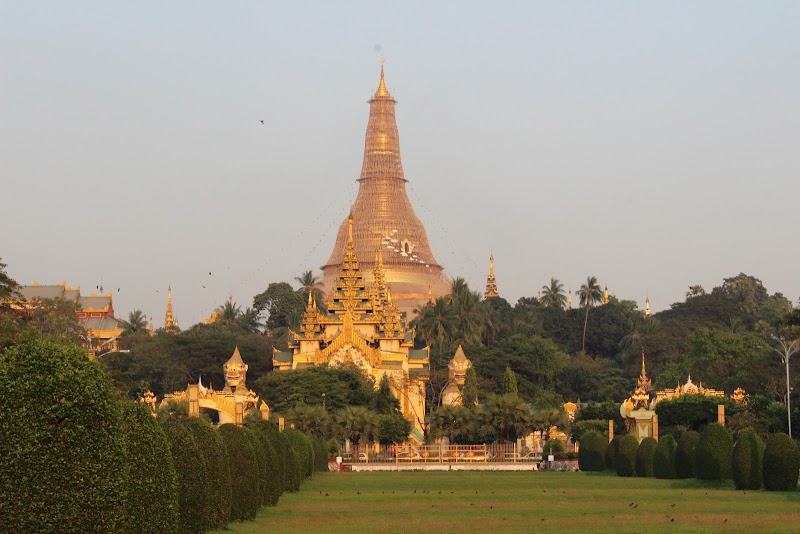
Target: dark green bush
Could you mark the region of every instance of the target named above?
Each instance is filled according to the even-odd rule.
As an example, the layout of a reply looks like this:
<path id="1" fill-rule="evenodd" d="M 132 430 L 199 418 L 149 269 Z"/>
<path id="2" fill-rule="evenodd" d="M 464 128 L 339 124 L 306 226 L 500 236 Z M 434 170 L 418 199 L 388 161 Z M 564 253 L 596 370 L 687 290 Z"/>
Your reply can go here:
<path id="1" fill-rule="evenodd" d="M 86 351 L 71 343 L 49 339 L 38 339 L 16 344 L 0 354 L 0 532 L 114 532 L 120 530 L 125 516 L 126 459 L 120 407 L 114 399 L 110 381 L 97 363 L 89 360 Z"/>
<path id="2" fill-rule="evenodd" d="M 677 443 L 672 435 L 665 435 L 660 438 L 653 456 L 653 473 L 656 478 L 663 479 L 673 479 L 677 478 L 675 463 L 675 456 L 677 447 Z"/>
<path id="3" fill-rule="evenodd" d="M 285 456 L 286 474 L 286 491 L 297 492 L 300 488 L 300 484 L 304 477 L 304 471 L 301 465 L 300 459 L 298 454 L 292 446 L 283 431 L 280 435 Z"/>
<path id="4" fill-rule="evenodd" d="M 683 427 L 700 432 L 707 424 L 716 423 L 718 419 L 718 405 L 724 404 L 727 417 L 733 416 L 742 410 L 741 406 L 731 399 L 719 397 L 710 397 L 702 395 L 683 395 L 675 399 L 659 401 L 654 408 L 658 416 L 659 426 L 666 430 L 676 427 Z"/>
<path id="5" fill-rule="evenodd" d="M 763 456 L 763 480 L 765 489 L 772 491 L 796 491 L 798 482 L 798 473 L 800 469 L 800 453 L 796 444 L 787 434 L 779 433 L 768 436 Z"/>
<path id="6" fill-rule="evenodd" d="M 616 471 L 618 476 L 631 477 L 635 475 L 636 471 L 636 461 L 637 451 L 639 447 L 639 442 L 634 436 L 627 434 L 620 437 L 618 443 L 614 462 Z"/>
<path id="7" fill-rule="evenodd" d="M 583 438 L 580 444 L 578 460 L 579 462 L 579 469 L 582 471 L 605 471 L 605 453 L 608 446 L 608 439 L 601 434 L 593 431 L 590 431 L 583 434 Z"/>
<path id="8" fill-rule="evenodd" d="M 313 474 L 314 466 L 314 451 L 309 437 L 301 431 L 293 429 L 285 429 L 283 433 L 297 454 L 301 468 L 302 478 L 309 477 Z"/>
<path id="9" fill-rule="evenodd" d="M 762 472 L 764 443 L 750 427 L 741 431 L 733 449 L 732 460 L 732 476 L 736 489 L 747 489 L 756 490 L 761 488 L 762 482 Z"/>
<path id="10" fill-rule="evenodd" d="M 274 447 L 267 431 L 256 426 L 251 426 L 252 432 L 261 443 L 263 448 L 266 471 L 265 485 L 261 485 L 262 497 L 262 504 L 270 506 L 274 506 L 278 503 L 280 496 L 283 491 L 284 482 L 280 473 L 278 465 L 278 454 Z"/>
<path id="11" fill-rule="evenodd" d="M 270 500 L 270 485 L 267 463 L 267 452 L 262 441 L 254 431 L 248 428 L 243 429 L 253 448 L 258 466 L 259 490 L 259 504 L 269 505 Z"/>
<path id="12" fill-rule="evenodd" d="M 652 437 L 647 437 L 642 440 L 638 447 L 636 455 L 636 475 L 639 477 L 653 477 L 654 475 L 653 459 L 655 451 L 658 446 L 658 442 Z"/>
<path id="13" fill-rule="evenodd" d="M 543 455 L 546 460 L 548 455 L 555 455 L 564 452 L 565 450 L 564 444 L 558 439 L 548 439 L 543 446 Z"/>
<path id="14" fill-rule="evenodd" d="M 219 432 L 227 448 L 230 465 L 232 495 L 231 500 L 231 520 L 255 520 L 260 504 L 260 498 L 259 467 L 254 449 L 244 429 L 231 424 L 224 424 L 219 427 Z"/>
<path id="15" fill-rule="evenodd" d="M 205 469 L 209 486 L 207 512 L 206 520 L 209 528 L 222 528 L 230 521 L 231 509 L 231 476 L 227 449 L 217 429 L 204 419 L 194 418 L 186 421 L 187 426 L 194 436 L 198 446 L 202 452 L 203 465 Z"/>
<path id="16" fill-rule="evenodd" d="M 167 438 L 163 431 L 149 409 L 141 403 L 126 401 L 122 403 L 122 419 L 127 455 L 128 472 L 127 491 L 126 522 L 123 531 L 132 534 L 158 532 L 168 533 L 177 531 L 179 518 L 177 478 Z"/>
<path id="17" fill-rule="evenodd" d="M 315 457 L 315 470 L 318 471 L 324 472 L 328 471 L 328 456 L 327 445 L 323 438 L 319 437 L 312 437 L 312 443 L 314 447 Z"/>
<path id="18" fill-rule="evenodd" d="M 168 440 L 171 454 L 177 476 L 178 486 L 179 532 L 188 533 L 197 533 L 204 532 L 207 528 L 208 482 L 203 462 L 202 452 L 184 419 L 172 417 L 167 419 L 160 419 L 161 425 Z"/>
<path id="19" fill-rule="evenodd" d="M 616 435 L 608 445 L 607 449 L 606 447 L 605 458 L 606 468 L 614 470 L 615 468 L 615 460 L 621 435 Z"/>
<path id="20" fill-rule="evenodd" d="M 583 419 L 575 422 L 572 427 L 572 435 L 573 439 L 579 442 L 582 442 L 585 434 L 591 431 L 606 437 L 606 442 L 608 443 L 608 420 L 592 419 Z"/>
<path id="21" fill-rule="evenodd" d="M 697 478 L 703 480 L 723 480 L 731 478 L 731 471 L 733 442 L 730 432 L 724 427 L 717 423 L 710 423 L 703 429 L 696 452 L 696 462 Z"/>
<path id="22" fill-rule="evenodd" d="M 677 478 L 681 479 L 692 478 L 696 477 L 696 450 L 700 440 L 700 433 L 689 430 L 682 433 L 677 446 L 675 454 L 675 465 Z"/>
<path id="23" fill-rule="evenodd" d="M 288 446 L 281 437 L 278 425 L 267 421 L 257 421 L 249 427 L 264 436 L 270 444 L 274 455 L 275 467 L 277 470 L 277 480 L 271 490 L 270 497 L 272 505 L 276 505 L 280 496 L 286 488 L 286 482 L 287 476 L 286 471 L 287 453 L 286 448 Z"/>

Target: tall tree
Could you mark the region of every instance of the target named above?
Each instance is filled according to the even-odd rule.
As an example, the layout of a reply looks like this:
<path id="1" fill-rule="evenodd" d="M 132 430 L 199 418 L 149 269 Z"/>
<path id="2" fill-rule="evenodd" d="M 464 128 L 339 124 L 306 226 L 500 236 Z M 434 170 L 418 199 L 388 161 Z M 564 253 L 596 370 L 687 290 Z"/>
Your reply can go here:
<path id="1" fill-rule="evenodd" d="M 462 404 L 465 408 L 472 409 L 478 404 L 478 391 L 477 374 L 474 367 L 470 367 L 466 372 L 464 385 L 462 391 Z"/>
<path id="2" fill-rule="evenodd" d="M 455 317 L 454 312 L 447 297 L 439 297 L 434 302 L 416 310 L 416 316 L 411 322 L 410 326 L 417 329 L 421 338 L 429 345 L 436 344 L 439 350 L 439 354 L 444 353 L 444 345 L 451 342 L 455 324 Z"/>
<path id="3" fill-rule="evenodd" d="M 16 297 L 19 286 L 17 282 L 6 274 L 5 269 L 8 266 L 0 260 L 0 307 L 7 306 L 7 301 Z"/>
<path id="4" fill-rule="evenodd" d="M 576 293 L 580 300 L 580 305 L 585 307 L 585 317 L 583 333 L 582 350 L 585 353 L 586 345 L 586 339 L 588 324 L 589 311 L 591 307 L 603 301 L 603 296 L 602 291 L 595 276 L 589 276 L 586 281 Z"/>
<path id="5" fill-rule="evenodd" d="M 503 393 L 509 395 L 518 396 L 518 387 L 516 375 L 512 369 L 507 366 L 504 373 L 503 378 Z"/>
<path id="6" fill-rule="evenodd" d="M 550 284 L 542 286 L 542 303 L 547 306 L 563 309 L 567 306 L 567 296 L 562 283 L 556 277 L 551 277 Z"/>

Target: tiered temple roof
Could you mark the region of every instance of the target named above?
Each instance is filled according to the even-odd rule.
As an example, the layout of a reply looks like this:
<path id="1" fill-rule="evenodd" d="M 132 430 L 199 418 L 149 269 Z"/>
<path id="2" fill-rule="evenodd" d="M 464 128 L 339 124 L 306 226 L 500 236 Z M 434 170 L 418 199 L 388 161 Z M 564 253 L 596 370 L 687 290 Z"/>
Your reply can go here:
<path id="1" fill-rule="evenodd" d="M 493 253 L 490 257 L 490 261 L 489 272 L 487 277 L 487 281 L 484 294 L 484 298 L 488 299 L 498 297 L 499 295 L 497 287 L 496 280 L 494 274 L 494 258 Z"/>

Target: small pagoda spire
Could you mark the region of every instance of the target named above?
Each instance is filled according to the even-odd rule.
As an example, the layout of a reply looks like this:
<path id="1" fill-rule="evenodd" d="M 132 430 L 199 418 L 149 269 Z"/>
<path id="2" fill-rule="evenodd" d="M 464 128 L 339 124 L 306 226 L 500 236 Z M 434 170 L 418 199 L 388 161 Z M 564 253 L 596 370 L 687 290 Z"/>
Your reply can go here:
<path id="1" fill-rule="evenodd" d="M 487 281 L 484 295 L 484 299 L 495 298 L 499 296 L 497 289 L 496 280 L 494 274 L 494 258 L 493 253 L 490 256 L 490 260 L 489 273 L 487 277 Z"/>
<path id="2" fill-rule="evenodd" d="M 386 86 L 384 76 L 384 65 L 386 61 L 383 57 L 381 60 L 381 68 L 379 85 L 375 93 L 374 98 L 392 98 Z"/>
<path id="3" fill-rule="evenodd" d="M 168 288 L 168 301 L 166 309 L 165 317 L 164 330 L 169 332 L 170 331 L 176 331 L 178 328 L 177 321 L 174 316 L 171 293 L 171 285 Z"/>
<path id="4" fill-rule="evenodd" d="M 347 248 L 348 252 L 352 252 L 354 248 L 353 231 L 353 217 L 351 212 L 348 217 L 348 233 Z"/>
<path id="5" fill-rule="evenodd" d="M 646 298 L 645 309 L 645 317 L 649 317 L 651 314 L 650 304 L 649 293 Z"/>
<path id="6" fill-rule="evenodd" d="M 603 303 L 604 305 L 609 303 L 609 296 L 607 284 L 604 289 Z"/>
<path id="7" fill-rule="evenodd" d="M 640 388 L 649 389 L 652 385 L 652 381 L 647 375 L 646 371 L 645 358 L 645 354 L 643 348 L 641 353 L 642 359 L 642 363 L 640 376 L 637 383 Z"/>
<path id="8" fill-rule="evenodd" d="M 152 336 L 154 333 L 154 325 L 152 317 L 152 315 L 150 316 L 149 327 L 149 332 Z"/>
<path id="9" fill-rule="evenodd" d="M 570 290 L 568 292 L 568 309 L 572 309 L 572 296 L 571 287 Z"/>

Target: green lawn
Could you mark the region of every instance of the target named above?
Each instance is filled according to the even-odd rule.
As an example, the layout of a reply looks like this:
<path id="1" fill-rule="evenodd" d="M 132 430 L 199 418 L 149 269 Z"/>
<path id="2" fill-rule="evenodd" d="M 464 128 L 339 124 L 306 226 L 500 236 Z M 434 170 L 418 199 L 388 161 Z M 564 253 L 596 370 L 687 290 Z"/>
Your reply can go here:
<path id="1" fill-rule="evenodd" d="M 457 532 L 526 532 L 544 530 L 582 532 L 598 531 L 609 532 L 798 532 L 800 528 L 800 493 L 740 492 L 727 485 L 704 485 L 694 480 L 676 481 L 619 477 L 605 474 L 538 472 L 382 472 L 378 473 L 320 473 L 304 483 L 300 492 L 282 496 L 278 507 L 262 509 L 256 522 L 231 524 L 228 533 L 287 532 Z"/>

